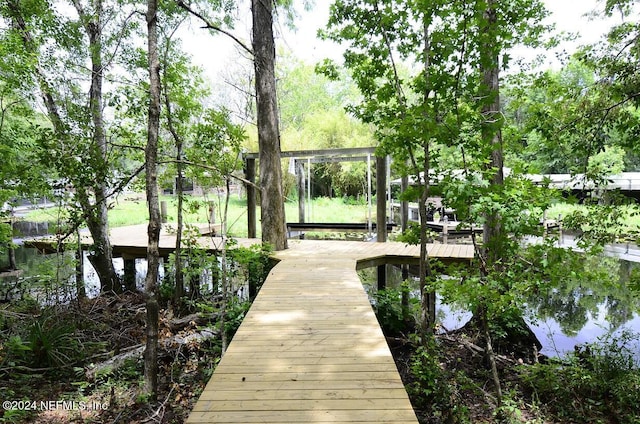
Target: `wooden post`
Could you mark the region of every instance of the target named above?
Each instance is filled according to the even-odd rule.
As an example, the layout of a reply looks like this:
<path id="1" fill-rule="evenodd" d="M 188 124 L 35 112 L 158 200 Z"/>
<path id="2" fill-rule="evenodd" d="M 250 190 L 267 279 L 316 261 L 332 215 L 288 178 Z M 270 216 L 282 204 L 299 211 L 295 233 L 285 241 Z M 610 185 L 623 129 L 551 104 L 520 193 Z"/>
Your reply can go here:
<path id="1" fill-rule="evenodd" d="M 380 290 L 384 290 L 386 287 L 386 265 L 380 265 L 378 266 L 377 267 L 377 289 Z"/>
<path id="2" fill-rule="evenodd" d="M 257 238 L 256 209 L 256 190 L 254 184 L 255 184 L 256 168 L 256 160 L 252 158 L 247 158 L 245 161 L 245 178 L 251 184 L 246 184 L 248 216 L 248 238 Z"/>
<path id="3" fill-rule="evenodd" d="M 304 172 L 304 166 L 301 161 L 295 160 L 295 170 L 297 179 L 298 199 L 298 208 L 299 222 L 304 224 L 305 220 L 305 203 L 306 193 L 305 186 L 306 184 Z"/>
<path id="4" fill-rule="evenodd" d="M 401 200 L 401 230 L 403 233 L 408 229 L 409 211 L 409 202 L 406 200 Z M 409 179 L 407 175 L 404 175 L 401 180 L 401 193 L 405 193 L 408 189 L 409 185 Z"/>
<path id="5" fill-rule="evenodd" d="M 80 230 L 76 230 L 77 241 L 76 260 L 75 266 L 76 278 L 76 294 L 78 299 L 84 299 L 87 297 L 85 284 L 84 283 L 84 254 L 81 242 Z"/>
<path id="6" fill-rule="evenodd" d="M 135 292 L 137 288 L 136 285 L 136 277 L 135 258 L 126 256 L 123 256 L 124 268 L 124 285 L 126 290 L 133 292 Z"/>
<path id="7" fill-rule="evenodd" d="M 443 244 L 447 244 L 448 242 L 448 219 L 445 219 L 442 222 L 442 232 Z M 445 217 L 446 218 L 446 214 Z"/>
<path id="8" fill-rule="evenodd" d="M 160 212 L 161 218 L 161 222 L 163 223 L 167 223 L 168 214 L 167 210 L 167 202 L 165 201 L 161 201 L 160 203 L 160 207 L 161 211 Z"/>
<path id="9" fill-rule="evenodd" d="M 376 157 L 376 216 L 377 238 L 377 242 L 387 242 L 386 214 L 387 210 L 386 205 L 386 190 L 387 186 L 386 181 L 386 174 L 387 162 L 386 157 Z"/>
<path id="10" fill-rule="evenodd" d="M 257 280 L 256 282 L 257 271 L 254 266 L 248 265 L 248 280 L 249 298 L 252 302 L 254 300 L 257 295 Z"/>

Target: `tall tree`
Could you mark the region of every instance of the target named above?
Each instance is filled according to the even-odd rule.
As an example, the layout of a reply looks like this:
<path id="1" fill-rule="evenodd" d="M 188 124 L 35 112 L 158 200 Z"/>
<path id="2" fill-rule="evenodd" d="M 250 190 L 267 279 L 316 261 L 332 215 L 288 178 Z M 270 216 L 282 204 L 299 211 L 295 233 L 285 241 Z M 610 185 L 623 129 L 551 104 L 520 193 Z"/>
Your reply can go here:
<path id="1" fill-rule="evenodd" d="M 287 249 L 286 224 L 282 178 L 280 136 L 275 71 L 275 45 L 273 33 L 273 4 L 271 0 L 252 0 L 253 44 L 255 76 L 255 82 L 259 147 L 261 198 L 261 209 L 262 237 L 263 241 L 272 244 L 275 250 Z"/>
<path id="2" fill-rule="evenodd" d="M 504 168 L 502 130 L 502 117 L 500 103 L 500 67 L 499 56 L 502 50 L 499 41 L 498 13 L 495 0 L 485 0 L 483 9 L 477 11 L 482 15 L 478 23 L 480 38 L 478 45 L 479 49 L 479 59 L 481 78 L 480 87 L 481 111 L 482 115 L 481 128 L 481 137 L 483 145 L 487 146 L 490 153 L 486 166 L 490 176 L 490 184 L 498 191 L 504 184 Z M 501 272 L 501 257 L 507 252 L 502 244 L 505 240 L 503 227 L 499 211 L 493 210 L 488 210 L 485 215 L 483 227 L 483 241 L 480 255 L 483 273 L 488 274 L 492 271 Z M 476 312 L 479 318 L 484 335 L 485 347 L 492 372 L 495 387 L 498 394 L 498 399 L 502 398 L 501 386 L 489 327 L 489 318 L 483 301 Z M 489 266 L 495 268 L 493 271 L 485 268 Z"/>
<path id="3" fill-rule="evenodd" d="M 205 28 L 229 36 L 245 52 L 251 56 L 254 62 L 258 137 L 259 141 L 261 204 L 261 224 L 263 241 L 273 245 L 275 250 L 287 249 L 286 228 L 286 221 L 284 209 L 284 196 L 281 163 L 281 153 L 278 106 L 277 102 L 275 72 L 275 59 L 276 55 L 273 28 L 275 2 L 271 0 L 251 0 L 252 20 L 252 44 L 251 48 L 224 26 L 230 26 L 232 22 L 227 18 L 210 18 L 182 0 L 176 0 L 181 7 L 200 19 L 205 23 Z M 282 6 L 287 10 L 291 10 L 291 3 L 284 1 Z"/>
<path id="4" fill-rule="evenodd" d="M 105 68 L 103 61 L 103 16 L 104 12 L 102 0 L 93 0 L 88 12 L 79 0 L 73 0 L 73 4 L 77 12 L 88 39 L 88 45 L 91 67 L 89 98 L 89 108 L 92 125 L 92 135 L 90 155 L 95 165 L 95 181 L 90 187 L 93 192 L 94 202 L 86 186 L 75 187 L 79 202 L 84 212 L 86 222 L 92 236 L 95 250 L 89 255 L 89 259 L 101 281 L 101 290 L 107 292 L 111 291 L 122 292 L 122 284 L 114 269 L 112 250 L 109 238 L 108 211 L 107 205 L 109 194 L 108 182 L 110 173 L 108 159 L 108 151 L 104 118 L 103 87 Z"/>
<path id="5" fill-rule="evenodd" d="M 158 40 L 158 0 L 148 0 L 146 14 L 148 45 L 149 95 L 147 139 L 147 143 L 145 151 L 146 177 L 146 191 L 149 214 L 147 260 L 148 267 L 145 284 L 146 307 L 147 311 L 146 344 L 144 360 L 144 369 L 145 391 L 155 399 L 158 387 L 158 327 L 159 307 L 157 299 L 157 285 L 159 262 L 159 238 L 161 227 L 161 222 L 158 191 L 158 172 L 157 168 L 159 131 L 161 108 L 161 90 L 160 67 Z"/>
<path id="6" fill-rule="evenodd" d="M 86 6 L 79 0 L 73 2 L 77 12 L 78 22 L 55 12 L 47 2 L 26 2 L 19 0 L 9 0 L 1 10 L 22 42 L 23 47 L 30 55 L 30 72 L 34 86 L 39 92 L 51 123 L 49 128 L 42 128 L 44 134 L 40 137 L 42 160 L 56 169 L 59 177 L 67 179 L 74 189 L 75 199 L 80 206 L 79 215 L 74 223 L 75 228 L 85 220 L 92 236 L 94 244 L 89 257 L 100 279 L 102 292 L 122 291 L 121 284 L 113 266 L 111 247 L 108 236 L 107 207 L 108 198 L 117 191 L 109 161 L 106 140 L 102 86 L 106 70 L 112 63 L 103 62 L 105 51 L 103 32 L 105 26 L 103 0 L 95 0 Z M 87 98 L 81 94 L 83 90 L 78 81 L 87 81 L 90 88 Z M 90 69 L 83 73 L 86 62 L 90 63 Z M 82 28 L 85 33 L 81 33 L 77 28 Z M 112 50 L 110 57 L 116 56 Z"/>
<path id="7" fill-rule="evenodd" d="M 435 325 L 435 299 L 430 260 L 427 249 L 427 217 L 431 192 L 431 176 L 439 172 L 438 159 L 438 146 L 455 145 L 460 134 L 460 117 L 465 108 L 457 108 L 468 94 L 465 54 L 471 30 L 470 17 L 473 9 L 465 2 L 382 2 L 378 0 L 339 0 L 332 5 L 327 36 L 337 41 L 346 41 L 350 44 L 345 53 L 345 64 L 349 69 L 364 98 L 362 103 L 349 108 L 362 120 L 375 125 L 381 154 L 392 154 L 403 175 L 412 175 L 417 184 L 412 193 L 404 193 L 419 203 L 421 256 L 419 273 L 422 304 L 421 328 L 425 337 L 432 332 Z M 338 72 L 328 63 L 322 67 L 326 74 L 336 76 Z M 448 60 L 459 53 L 459 60 Z"/>
<path id="8" fill-rule="evenodd" d="M 491 335 L 488 330 L 489 317 L 494 318 L 510 307 L 505 305 L 513 298 L 514 277 L 504 271 L 517 262 L 520 237 L 529 231 L 535 232 L 533 213 L 525 216 L 522 212 L 544 202 L 537 197 L 540 193 L 516 177 L 506 186 L 502 168 L 503 156 L 499 87 L 500 71 L 508 66 L 509 49 L 520 43 L 537 43 L 545 28 L 539 24 L 545 14 L 542 3 L 536 0 L 516 0 L 501 2 L 486 0 L 476 2 L 456 1 L 418 1 L 406 3 L 372 0 L 337 0 L 332 7 L 329 25 L 330 37 L 351 43 L 345 54 L 345 65 L 350 68 L 364 98 L 363 103 L 352 108 L 359 117 L 376 125 L 381 149 L 394 155 L 397 164 L 409 161 L 409 171 L 420 184 L 412 198 L 418 199 L 422 224 L 420 233 L 421 251 L 422 327 L 432 326 L 434 318 L 433 290 L 445 284 L 429 276 L 429 261 L 424 228 L 432 178 L 437 174 L 446 205 L 454 206 L 466 224 L 484 223 L 485 235 L 482 242 L 476 244 L 482 272 L 464 277 L 465 285 L 460 289 L 474 293 L 469 304 L 481 323 L 488 353 L 491 357 Z M 444 161 L 441 152 L 456 150 L 455 160 Z M 493 366 L 496 389 L 500 394 L 500 385 L 496 370 Z"/>

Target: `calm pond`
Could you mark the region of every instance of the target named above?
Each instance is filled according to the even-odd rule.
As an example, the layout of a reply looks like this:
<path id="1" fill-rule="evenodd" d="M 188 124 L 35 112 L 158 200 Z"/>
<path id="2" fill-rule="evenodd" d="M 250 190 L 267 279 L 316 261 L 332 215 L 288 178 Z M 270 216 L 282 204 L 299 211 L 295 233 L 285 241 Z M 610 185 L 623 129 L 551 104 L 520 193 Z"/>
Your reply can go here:
<path id="1" fill-rule="evenodd" d="M 559 356 L 574 350 L 575 345 L 594 341 L 601 336 L 619 333 L 625 329 L 640 334 L 640 299 L 627 288 L 627 281 L 640 277 L 640 264 L 611 257 L 598 257 L 592 265 L 598 269 L 591 281 L 572 281 L 561 287 L 556 287 L 548 293 L 541 293 L 534 298 L 527 299 L 527 321 L 543 346 L 541 353 L 550 356 Z M 45 299 L 51 299 L 51 291 L 57 291 L 59 301 L 69 301 L 74 295 L 75 272 L 73 254 L 60 255 L 42 255 L 35 249 L 20 247 L 16 249 L 17 264 L 24 272 L 19 280 L 26 291 L 36 285 L 41 288 L 30 292 L 42 303 L 47 303 Z M 440 303 L 438 316 L 444 328 L 451 330 L 461 327 L 470 317 L 470 313 Z M 84 278 L 87 294 L 95 297 L 99 291 L 99 283 L 92 267 L 85 256 L 84 265 Z M 72 284 L 60 284 L 56 287 L 43 287 L 39 283 L 52 279 L 40 277 L 54 275 L 58 264 L 64 265 L 58 273 L 58 281 L 66 281 Z M 136 279 L 138 287 L 143 287 L 146 271 L 146 261 L 139 258 L 136 262 Z M 19 282 L 14 276 L 11 280 L 0 279 L 0 301 L 6 301 L 7 291 Z M 114 261 L 118 273 L 123 274 L 123 260 L 117 257 Z M 390 266 L 389 284 L 399 280 L 399 272 L 392 271 Z M 375 270 L 368 274 L 365 280 L 375 279 Z M 1 257 L 0 268 L 7 265 L 7 258 Z M 612 275 L 616 284 L 610 284 Z"/>
<path id="2" fill-rule="evenodd" d="M 542 345 L 541 353 L 550 357 L 560 357 L 569 352 L 573 352 L 576 345 L 593 342 L 605 336 L 618 336 L 627 330 L 634 334 L 640 335 L 640 298 L 629 289 L 628 284 L 630 280 L 640 280 L 640 263 L 605 256 L 592 259 L 591 263 L 585 263 L 586 267 L 592 267 L 590 274 L 593 278 L 587 281 L 568 280 L 565 284 L 526 300 L 525 320 L 535 334 Z M 471 317 L 471 313 L 453 305 L 443 304 L 438 296 L 437 318 L 442 329 L 454 330 L 462 327 Z M 368 291 L 375 291 L 375 271 L 360 276 L 364 283 L 369 285 Z M 399 270 L 388 273 L 388 286 L 398 285 L 401 281 Z M 419 297 L 419 292 L 416 284 L 414 296 Z M 640 346 L 636 346 L 638 350 L 637 354 L 640 358 Z"/>

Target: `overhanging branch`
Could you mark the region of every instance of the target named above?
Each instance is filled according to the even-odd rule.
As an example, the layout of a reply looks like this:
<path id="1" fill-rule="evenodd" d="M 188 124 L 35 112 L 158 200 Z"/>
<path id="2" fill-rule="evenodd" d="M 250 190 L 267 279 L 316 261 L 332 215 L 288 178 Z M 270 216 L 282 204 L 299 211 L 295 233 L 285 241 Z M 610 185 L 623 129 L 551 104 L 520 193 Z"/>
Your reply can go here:
<path id="1" fill-rule="evenodd" d="M 190 161 L 184 160 L 179 161 L 177 160 L 166 160 L 158 163 L 170 163 L 187 165 L 197 167 L 208 170 L 210 170 L 222 173 L 220 169 L 214 166 L 207 165 Z M 232 178 L 239 181 L 243 183 L 251 186 L 259 190 L 262 190 L 262 187 L 244 178 L 231 174 L 229 174 L 224 177 Z"/>
<path id="2" fill-rule="evenodd" d="M 177 5 L 194 16 L 198 18 L 205 24 L 203 28 L 213 30 L 221 33 L 229 37 L 236 43 L 245 51 L 252 56 L 254 56 L 253 50 L 247 46 L 244 42 L 230 32 L 223 29 L 219 26 L 209 21 L 207 17 L 198 12 L 194 10 L 182 0 L 176 0 Z"/>

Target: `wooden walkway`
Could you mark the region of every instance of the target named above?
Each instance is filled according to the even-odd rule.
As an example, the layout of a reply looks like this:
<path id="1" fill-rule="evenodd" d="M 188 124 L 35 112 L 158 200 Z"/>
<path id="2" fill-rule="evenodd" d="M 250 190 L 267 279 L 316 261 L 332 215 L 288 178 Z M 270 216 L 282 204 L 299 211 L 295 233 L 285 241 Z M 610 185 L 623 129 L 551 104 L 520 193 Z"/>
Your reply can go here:
<path id="1" fill-rule="evenodd" d="M 187 421 L 195 423 L 418 423 L 387 344 L 356 271 L 357 262 L 386 255 L 405 256 L 415 255 L 415 249 L 400 243 L 378 243 L 313 241 L 290 241 L 290 248 L 275 255 L 281 260 L 271 272 Z M 431 245 L 431 254 L 470 260 L 474 251 L 468 246 Z"/>
<path id="2" fill-rule="evenodd" d="M 419 247 L 396 242 L 374 243 L 343 241 L 289 240 L 289 249 L 274 254 L 280 261 L 272 270 L 188 419 L 188 423 L 364 423 L 416 424 L 417 420 L 387 344 L 357 273 L 355 269 L 389 263 L 418 263 Z M 124 256 L 142 257 L 146 255 L 146 225 L 113 229 L 110 234 L 114 253 Z M 429 255 L 444 261 L 470 262 L 474 256 L 473 247 L 468 245 L 434 244 L 428 246 Z M 160 243 L 161 254 L 167 254 L 175 249 L 175 236 L 169 231 L 162 231 Z M 197 242 L 211 252 L 223 247 L 220 237 L 201 237 Z M 262 243 L 256 239 L 238 239 L 238 245 L 245 246 Z M 38 240 L 33 244 L 43 249 L 52 247 L 52 240 Z M 90 239 L 83 239 L 83 243 L 90 243 Z"/>

